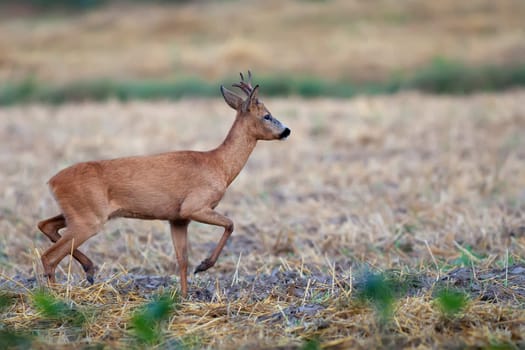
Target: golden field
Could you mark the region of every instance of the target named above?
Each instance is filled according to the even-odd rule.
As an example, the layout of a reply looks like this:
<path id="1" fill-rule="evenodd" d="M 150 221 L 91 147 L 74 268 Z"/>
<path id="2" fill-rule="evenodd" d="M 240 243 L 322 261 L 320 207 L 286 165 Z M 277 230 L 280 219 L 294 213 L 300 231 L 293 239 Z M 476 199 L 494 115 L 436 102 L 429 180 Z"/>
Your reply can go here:
<path id="1" fill-rule="evenodd" d="M 445 0 L 436 2 L 379 0 L 375 1 L 286 1 L 271 0 L 267 1 L 198 1 L 181 4 L 147 4 L 102 6 L 86 12 L 14 13 L 4 10 L 0 16 L 0 81 L 15 81 L 29 77 L 45 82 L 61 84 L 77 80 L 110 79 L 176 79 L 189 76 L 215 81 L 248 69 L 268 75 L 316 76 L 328 79 L 383 80 L 397 73 L 411 71 L 439 57 L 460 61 L 468 65 L 492 64 L 502 65 L 522 63 L 525 55 L 525 2 L 512 0 L 475 0 L 464 2 Z"/>

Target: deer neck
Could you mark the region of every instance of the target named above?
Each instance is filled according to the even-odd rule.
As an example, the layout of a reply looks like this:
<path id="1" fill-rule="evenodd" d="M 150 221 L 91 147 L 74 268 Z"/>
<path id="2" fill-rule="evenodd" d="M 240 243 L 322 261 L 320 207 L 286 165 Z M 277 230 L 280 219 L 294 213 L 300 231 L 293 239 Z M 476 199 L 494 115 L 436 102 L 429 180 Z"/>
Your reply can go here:
<path id="1" fill-rule="evenodd" d="M 243 168 L 256 145 L 257 139 L 249 135 L 246 131 L 243 120 L 239 117 L 237 117 L 223 143 L 212 152 L 222 166 L 228 186 L 232 182 Z"/>

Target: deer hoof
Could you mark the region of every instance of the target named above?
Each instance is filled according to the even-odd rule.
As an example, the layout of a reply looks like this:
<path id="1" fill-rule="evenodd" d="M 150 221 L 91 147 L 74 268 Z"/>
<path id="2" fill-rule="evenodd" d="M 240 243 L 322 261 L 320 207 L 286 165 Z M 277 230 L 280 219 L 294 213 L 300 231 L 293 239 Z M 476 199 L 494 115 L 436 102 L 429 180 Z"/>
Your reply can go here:
<path id="1" fill-rule="evenodd" d="M 94 283 L 94 276 L 96 272 L 97 268 L 91 263 L 87 264 L 82 266 L 86 274 L 86 279 L 92 286 Z"/>
<path id="2" fill-rule="evenodd" d="M 45 274 L 47 273 L 43 274 L 43 278 L 47 281 L 48 284 L 55 284 L 56 282 L 54 278 L 51 274 Z"/>
<path id="3" fill-rule="evenodd" d="M 205 271 L 212 267 L 215 264 L 209 259 L 205 259 L 196 268 L 194 273 L 197 274 L 197 273 Z"/>

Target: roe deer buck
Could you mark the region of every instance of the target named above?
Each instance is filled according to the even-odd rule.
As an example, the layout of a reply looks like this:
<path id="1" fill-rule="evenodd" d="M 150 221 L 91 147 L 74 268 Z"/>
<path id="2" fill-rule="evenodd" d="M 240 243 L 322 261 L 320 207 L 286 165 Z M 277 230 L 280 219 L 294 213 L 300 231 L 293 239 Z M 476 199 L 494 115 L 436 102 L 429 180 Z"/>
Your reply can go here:
<path id="1" fill-rule="evenodd" d="M 220 146 L 208 152 L 188 151 L 179 151 L 150 156 L 142 156 L 78 163 L 61 171 L 49 180 L 50 189 L 61 210 L 61 214 L 40 222 L 37 227 L 54 243 L 41 257 L 45 273 L 50 283 L 55 283 L 55 269 L 62 259 L 72 252 L 73 257 L 83 266 L 88 282 L 93 283 L 95 267 L 92 261 L 77 248 L 100 230 L 105 222 L 116 217 L 122 217 L 152 220 L 169 220 L 172 238 L 180 271 L 181 294 L 187 296 L 187 228 L 191 220 L 224 227 L 224 233 L 209 257 L 204 260 L 196 267 L 195 274 L 213 267 L 235 226 L 229 218 L 214 211 L 229 185 L 236 177 L 246 163 L 258 140 L 285 139 L 290 133 L 290 129 L 274 118 L 258 97 L 258 85 L 252 88 L 250 71 L 247 81 L 241 72 L 241 82 L 232 86 L 240 88 L 247 96 L 246 100 L 221 85 L 221 92 L 227 104 L 237 111 L 235 120 L 226 138 Z M 65 227 L 61 236 L 58 231 Z"/>

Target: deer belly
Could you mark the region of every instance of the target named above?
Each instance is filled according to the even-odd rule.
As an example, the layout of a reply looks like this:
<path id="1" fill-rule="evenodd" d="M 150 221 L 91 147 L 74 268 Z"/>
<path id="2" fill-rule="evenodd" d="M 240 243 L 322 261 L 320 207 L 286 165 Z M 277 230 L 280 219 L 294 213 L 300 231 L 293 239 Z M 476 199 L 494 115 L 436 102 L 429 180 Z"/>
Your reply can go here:
<path id="1" fill-rule="evenodd" d="M 174 198 L 165 192 L 152 191 L 147 193 L 140 193 L 134 192 L 134 196 L 118 196 L 121 198 L 115 198 L 110 200 L 111 213 L 109 218 L 122 217 L 149 220 L 171 220 L 178 219 L 181 205 L 181 201 Z"/>

